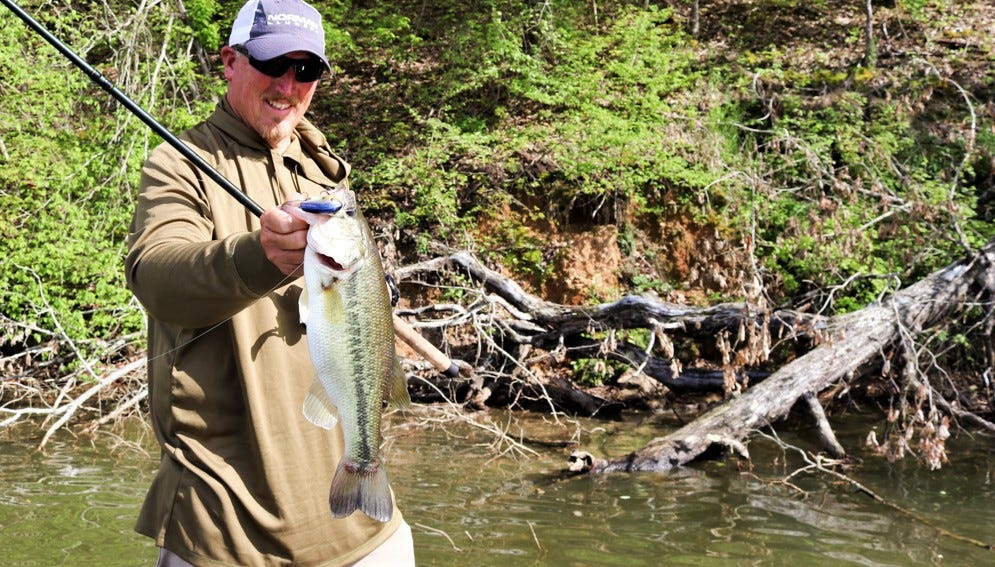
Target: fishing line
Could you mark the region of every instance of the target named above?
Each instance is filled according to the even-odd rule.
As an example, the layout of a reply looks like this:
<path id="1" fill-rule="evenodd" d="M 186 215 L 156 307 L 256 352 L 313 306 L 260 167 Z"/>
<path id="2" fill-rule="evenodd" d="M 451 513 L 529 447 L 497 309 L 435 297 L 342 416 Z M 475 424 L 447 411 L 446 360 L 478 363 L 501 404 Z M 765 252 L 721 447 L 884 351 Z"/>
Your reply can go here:
<path id="1" fill-rule="evenodd" d="M 171 354 L 198 340 L 217 329 L 226 324 L 234 318 L 234 314 L 204 329 L 187 340 L 160 354 L 155 356 L 147 356 L 147 362 L 149 363 Z M 273 287 L 260 297 L 265 297 L 287 284 L 295 280 L 300 276 L 287 275 Z M 294 272 L 303 267 L 302 263 L 295 268 Z"/>

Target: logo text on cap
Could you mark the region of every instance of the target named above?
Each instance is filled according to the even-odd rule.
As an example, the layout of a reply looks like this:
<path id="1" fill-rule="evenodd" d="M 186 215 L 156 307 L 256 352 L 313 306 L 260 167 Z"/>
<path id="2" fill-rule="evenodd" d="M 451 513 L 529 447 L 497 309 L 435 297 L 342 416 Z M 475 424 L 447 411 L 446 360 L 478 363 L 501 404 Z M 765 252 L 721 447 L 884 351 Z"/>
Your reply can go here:
<path id="1" fill-rule="evenodd" d="M 285 25 L 289 25 L 307 30 L 312 32 L 319 33 L 323 31 L 320 25 L 312 20 L 300 15 L 292 14 L 267 14 L 267 25 L 274 26 Z"/>

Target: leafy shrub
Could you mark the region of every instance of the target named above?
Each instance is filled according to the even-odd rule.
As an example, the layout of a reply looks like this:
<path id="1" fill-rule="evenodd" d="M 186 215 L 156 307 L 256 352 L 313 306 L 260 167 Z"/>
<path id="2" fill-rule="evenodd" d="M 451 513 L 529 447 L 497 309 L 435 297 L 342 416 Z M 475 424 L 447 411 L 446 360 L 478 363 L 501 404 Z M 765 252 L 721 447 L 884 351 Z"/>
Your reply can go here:
<path id="1" fill-rule="evenodd" d="M 117 104 L 68 61 L 6 10 L 0 10 L 0 67 L 6 84 L 2 96 L 5 107 L 18 110 L 0 124 L 4 163 L 0 171 L 0 253 L 4 267 L 0 274 L 0 317 L 5 329 L 0 347 L 58 339 L 70 339 L 88 356 L 98 352 L 104 340 L 140 330 L 144 317 L 124 284 L 123 265 L 126 236 L 133 208 L 133 197 L 145 151 L 158 142 L 144 125 Z M 135 30 L 119 30 L 110 34 L 97 31 L 98 14 L 71 10 L 47 12 L 43 25 L 57 31 L 66 45 L 90 45 L 95 51 L 79 53 L 80 57 L 99 55 L 89 63 L 123 84 L 136 85 L 131 97 L 151 111 L 151 100 L 163 100 L 151 78 L 155 76 L 157 58 L 121 48 Z M 148 51 L 155 54 L 166 44 L 174 61 L 169 74 L 174 87 L 192 84 L 194 65 L 183 52 L 190 39 L 189 30 L 172 29 L 179 36 L 165 37 L 153 33 L 173 14 L 162 8 L 148 11 Z M 179 130 L 193 123 L 196 115 L 204 113 L 213 100 L 192 105 L 159 103 L 170 108 L 163 122 Z M 211 83 L 198 78 L 210 97 Z"/>
<path id="2" fill-rule="evenodd" d="M 205 50 L 215 51 L 222 45 L 227 44 L 227 37 L 221 38 L 222 24 L 214 18 L 221 8 L 216 0 L 185 0 L 184 4 L 193 36 Z"/>

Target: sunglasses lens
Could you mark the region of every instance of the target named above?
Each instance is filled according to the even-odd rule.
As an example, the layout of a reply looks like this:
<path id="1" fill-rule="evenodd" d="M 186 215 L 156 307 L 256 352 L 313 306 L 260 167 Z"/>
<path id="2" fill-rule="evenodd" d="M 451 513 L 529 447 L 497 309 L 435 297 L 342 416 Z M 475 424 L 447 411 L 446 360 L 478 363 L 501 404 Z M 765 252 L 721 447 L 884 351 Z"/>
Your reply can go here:
<path id="1" fill-rule="evenodd" d="M 320 59 L 314 58 L 294 62 L 295 77 L 298 82 L 312 82 L 318 80 L 321 76 L 324 70 L 324 66 Z"/>
<path id="2" fill-rule="evenodd" d="M 317 56 L 304 59 L 293 59 L 283 56 L 267 60 L 259 60 L 249 56 L 250 65 L 260 72 L 268 76 L 276 78 L 283 76 L 293 66 L 295 79 L 299 82 L 314 82 L 320 78 L 324 70 L 324 64 Z"/>
<path id="3" fill-rule="evenodd" d="M 290 65 L 289 61 L 283 57 L 267 60 L 260 60 L 250 57 L 249 62 L 255 69 L 264 74 L 271 77 L 280 77 L 285 74 Z"/>

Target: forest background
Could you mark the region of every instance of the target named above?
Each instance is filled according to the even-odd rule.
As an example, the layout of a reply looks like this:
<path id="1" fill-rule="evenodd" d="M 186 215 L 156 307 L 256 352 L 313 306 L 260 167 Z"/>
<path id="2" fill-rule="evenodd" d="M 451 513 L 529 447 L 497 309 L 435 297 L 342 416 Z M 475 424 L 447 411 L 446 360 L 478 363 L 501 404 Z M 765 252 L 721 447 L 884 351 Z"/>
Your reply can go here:
<path id="1" fill-rule="evenodd" d="M 320 2 L 334 74 L 320 84 L 310 116 L 353 167 L 353 185 L 383 245 L 388 266 L 402 266 L 461 249 L 548 301 L 580 306 L 648 292 L 678 304 L 704 306 L 731 301 L 834 316 L 862 308 L 979 248 L 995 236 L 995 7 L 984 1 L 910 0 L 877 1 L 695 0 L 664 2 L 465 1 Z M 144 313 L 124 285 L 123 259 L 141 164 L 158 138 L 4 8 L 0 14 L 0 204 L 0 351 L 5 393 L 11 383 L 58 392 L 69 376 L 96 377 L 106 368 L 143 353 Z M 179 133 L 210 113 L 224 88 L 217 54 L 241 1 L 194 0 L 107 2 L 24 1 L 23 7 L 171 130 Z M 991 310 L 982 306 L 928 338 L 922 353 L 936 372 L 966 374 L 983 410 L 990 412 L 990 329 L 979 323 Z M 586 385 L 610 385 L 623 373 L 619 366 L 577 359 L 570 361 L 570 379 Z M 453 286 L 404 300 L 460 302 L 465 288 Z M 701 348 L 679 342 L 670 354 L 692 365 Z"/>

